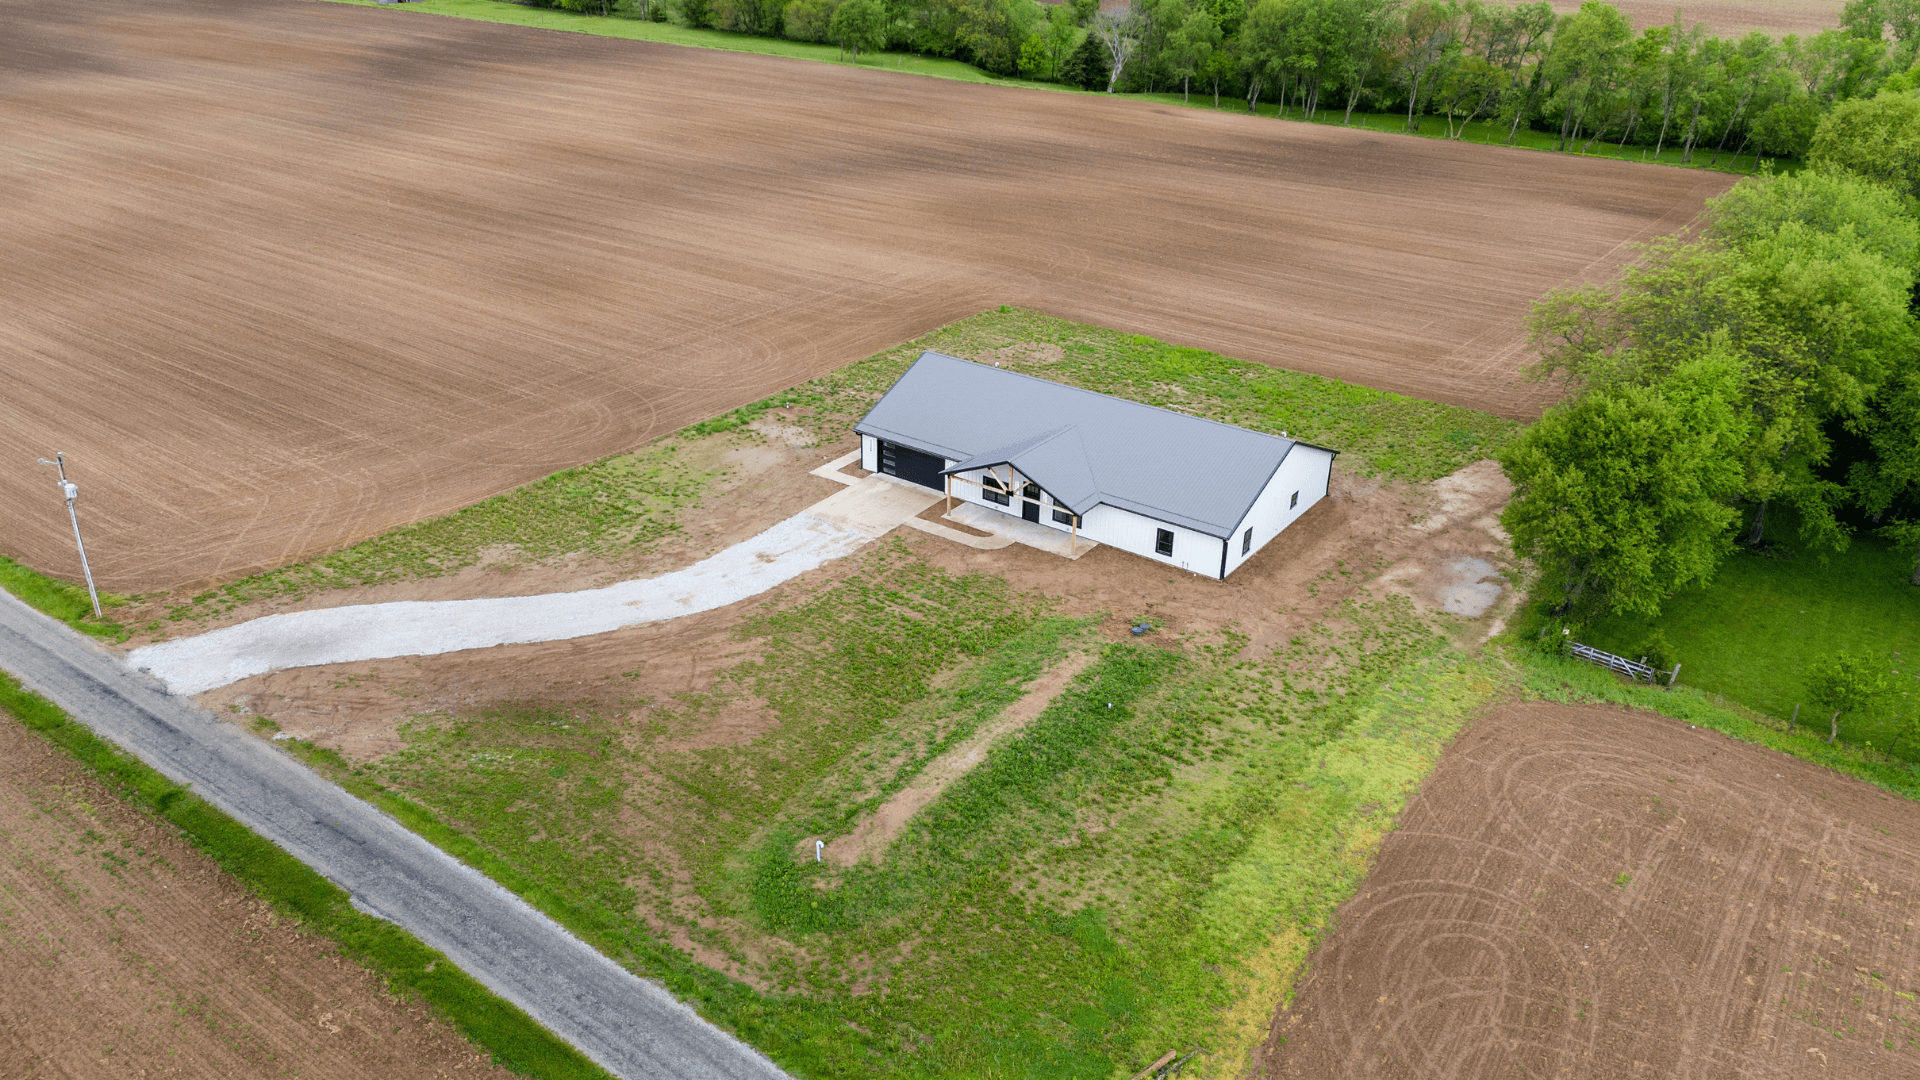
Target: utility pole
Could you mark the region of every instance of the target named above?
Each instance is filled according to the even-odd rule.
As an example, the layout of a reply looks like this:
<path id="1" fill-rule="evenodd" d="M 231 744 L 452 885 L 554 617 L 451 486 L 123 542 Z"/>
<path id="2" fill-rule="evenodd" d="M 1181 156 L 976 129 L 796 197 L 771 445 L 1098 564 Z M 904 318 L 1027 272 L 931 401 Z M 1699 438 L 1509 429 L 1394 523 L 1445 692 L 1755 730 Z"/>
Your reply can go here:
<path id="1" fill-rule="evenodd" d="M 39 464 L 56 466 L 59 471 L 59 484 L 66 502 L 92 605 L 93 614 L 97 618 L 103 618 L 102 611 L 81 536 L 75 505 L 77 486 L 67 479 L 64 469 L 64 452 L 56 452 L 56 459 L 52 461 L 43 458 L 39 459 Z"/>

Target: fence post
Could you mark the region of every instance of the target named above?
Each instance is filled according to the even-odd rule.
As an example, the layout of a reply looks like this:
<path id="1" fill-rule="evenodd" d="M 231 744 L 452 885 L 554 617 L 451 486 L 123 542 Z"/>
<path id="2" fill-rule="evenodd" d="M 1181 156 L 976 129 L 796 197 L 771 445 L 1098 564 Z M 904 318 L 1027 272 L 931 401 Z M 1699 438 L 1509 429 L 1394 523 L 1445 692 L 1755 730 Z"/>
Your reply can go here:
<path id="1" fill-rule="evenodd" d="M 1802 705 L 1797 703 L 1794 710 L 1793 715 L 1789 723 L 1789 733 L 1793 732 L 1797 723 L 1797 718 Z"/>
<path id="2" fill-rule="evenodd" d="M 1681 666 L 1680 662 L 1676 662 L 1675 666 L 1669 674 L 1669 683 L 1665 689 L 1669 692 L 1677 682 L 1677 676 Z"/>

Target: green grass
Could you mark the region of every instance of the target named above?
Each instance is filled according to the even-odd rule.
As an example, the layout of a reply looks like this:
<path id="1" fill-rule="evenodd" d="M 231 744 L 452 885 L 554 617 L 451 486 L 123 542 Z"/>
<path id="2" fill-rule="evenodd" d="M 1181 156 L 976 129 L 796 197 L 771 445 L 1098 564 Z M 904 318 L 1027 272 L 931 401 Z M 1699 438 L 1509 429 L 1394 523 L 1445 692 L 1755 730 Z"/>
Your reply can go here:
<path id="1" fill-rule="evenodd" d="M 525 7 L 500 0 L 428 0 L 391 6 L 374 4 L 369 0 L 335 0 L 357 6 L 380 7 L 395 13 L 421 13 L 640 41 L 852 65 L 837 46 L 687 27 L 672 23 L 654 23 L 621 16 L 609 17 L 590 16 L 554 9 Z M 857 66 L 968 82 L 1019 86 L 1075 93 L 1083 92 L 1054 84 L 998 77 L 957 60 L 903 53 L 886 52 L 862 54 Z"/>
<path id="2" fill-rule="evenodd" d="M 35 609 L 83 633 L 117 642 L 127 637 L 127 631 L 121 624 L 106 618 L 95 619 L 91 601 L 84 585 L 62 582 L 43 575 L 4 556 L 0 556 L 0 587 Z M 101 592 L 100 600 L 103 613 L 129 603 L 128 597 Z"/>
<path id="3" fill-rule="evenodd" d="M 346 893 L 290 855 L 188 791 L 100 739 L 44 698 L 25 689 L 12 676 L 0 671 L 0 710 L 68 752 L 132 805 L 167 819 L 219 866 L 280 911 L 340 945 L 343 954 L 385 977 L 389 992 L 417 994 L 496 1062 L 524 1075 L 553 1080 L 607 1080 L 608 1073 L 402 929 L 354 910 Z"/>
<path id="4" fill-rule="evenodd" d="M 316 591 L 360 587 L 447 574 L 490 560 L 506 564 L 535 562 L 569 553 L 609 556 L 640 550 L 677 531 L 680 511 L 698 505 L 722 470 L 689 463 L 685 440 L 671 437 L 644 448 L 557 473 L 447 515 L 403 527 L 322 557 L 242 578 L 168 606 L 166 619 L 173 622 L 219 616 L 247 603 L 298 598 Z M 695 428 L 695 433 L 729 430 L 728 416 Z"/>
<path id="5" fill-rule="evenodd" d="M 851 423 L 927 348 L 1133 400 L 1271 433 L 1281 432 L 1342 451 L 1342 468 L 1413 482 L 1428 481 L 1495 453 L 1521 428 L 1517 422 L 1455 406 L 1438 404 L 1314 375 L 1283 370 L 1200 350 L 1003 306 L 958 322 L 807 384 L 823 414 Z M 1032 348 L 1059 347 L 1061 359 L 1049 362 L 1033 359 Z"/>
<path id="6" fill-rule="evenodd" d="M 404 750 L 362 767 L 298 739 L 283 744 L 363 798 L 514 891 L 617 960 L 664 985 L 801 1076 L 1103 1076 L 1141 1066 L 1171 1047 L 1212 1046 L 1211 1072 L 1243 1059 L 1311 944 L 1364 873 L 1373 844 L 1492 684 L 1399 600 L 1344 610 L 1274 653 L 1240 659 L 1245 641 L 1230 636 L 1102 644 L 1087 624 L 991 575 L 949 573 L 919 559 L 914 541 L 894 539 L 857 554 L 850 574 L 762 609 L 741 627 L 743 654 L 704 693 L 608 706 L 506 700 L 407 722 Z M 777 409 L 779 421 L 837 440 L 923 349 L 934 348 L 1134 399 L 1339 447 L 1345 468 L 1409 481 L 1432 479 L 1497 450 L 1519 427 L 1510 421 L 1001 307 L 702 423 L 642 451 L 549 478 L 471 509 L 194 599 L 188 611 L 310 589 L 444 572 L 476 551 L 513 547 L 525 559 L 640 542 L 706 489 L 693 452 Z M 1017 698 L 1038 675 L 1077 649 L 1099 657 L 1044 714 L 920 814 L 875 867 L 828 874 L 804 857 L 808 837 L 835 837 Z M 684 740 L 742 715 L 759 719 L 735 745 L 687 745 Z"/>
<path id="7" fill-rule="evenodd" d="M 1243 660 L 1235 637 L 1107 643 L 994 577 L 938 571 L 897 540 L 861 556 L 855 573 L 752 620 L 742 634 L 751 651 L 704 694 L 628 704 L 619 713 L 547 702 L 423 716 L 405 728 L 406 750 L 357 769 L 322 750 L 313 762 L 641 973 L 656 978 L 801 1076 L 1104 1076 L 1139 1067 L 1173 1046 L 1212 1045 L 1217 1063 L 1243 1058 L 1311 942 L 1364 873 L 1372 845 L 1492 684 L 1399 600 L 1349 607 L 1274 653 Z M 999 713 L 1039 673 L 1074 649 L 1093 649 L 1097 660 L 1034 722 L 922 811 L 878 866 L 833 873 L 809 860 L 809 838 L 837 836 L 941 752 Z M 743 705 L 778 720 L 739 746 L 683 749 L 676 740 Z M 759 990 L 704 969 L 666 941 L 676 934 L 751 974 Z"/>
<path id="8" fill-rule="evenodd" d="M 1304 121 L 1303 110 L 1296 106 L 1283 110 L 1275 102 L 1261 102 L 1256 115 L 1333 127 L 1346 126 L 1383 134 L 1407 135 L 1405 113 L 1355 112 L 1347 125 L 1340 109 L 1319 109 L 1311 121 Z M 1596 141 L 1584 156 L 1606 158 L 1705 170 L 1714 157 L 1712 146 L 1696 147 L 1692 163 L 1682 162 L 1683 151 L 1669 142 L 1656 157 L 1651 146 L 1618 145 Z M 1462 130 L 1458 141 L 1483 145 L 1509 146 L 1507 126 L 1483 120 L 1455 126 Z M 1556 151 L 1557 134 L 1521 127 L 1511 145 L 1521 149 L 1559 153 L 1576 151 Z M 1761 161 L 1752 153 L 1733 158 L 1730 147 L 1711 171 L 1748 174 L 1758 172 Z M 1443 116 L 1425 115 L 1418 118 L 1418 137 L 1447 139 L 1447 122 Z M 1126 96 L 1165 104 L 1182 105 L 1181 94 L 1155 93 Z M 1217 110 L 1247 114 L 1245 100 L 1222 99 Z M 1789 172 L 1800 166 L 1794 159 L 1768 159 L 1776 172 Z M 1211 97 L 1195 94 L 1187 106 L 1215 110 Z"/>
<path id="9" fill-rule="evenodd" d="M 1345 470 L 1415 482 L 1430 480 L 1497 452 L 1520 428 L 1518 422 L 1308 374 L 1292 372 L 1004 306 L 958 322 L 765 399 L 730 410 L 630 453 L 564 471 L 442 517 L 409 525 L 325 556 L 247 577 L 165 605 L 165 618 L 148 624 L 153 629 L 217 617 L 250 603 L 293 600 L 315 592 L 448 574 L 487 560 L 520 565 L 577 553 L 614 558 L 646 547 L 678 530 L 681 511 L 700 505 L 720 474 L 716 445 L 771 411 L 781 410 L 780 421 L 827 443 L 845 439 L 854 423 L 923 350 L 931 348 L 1141 402 L 1334 447 Z M 1017 351 L 1037 346 L 1061 349 L 1058 362 L 1036 363 Z"/>
<path id="10" fill-rule="evenodd" d="M 622 16 L 602 17 L 551 9 L 525 7 L 502 0 L 422 0 L 416 3 L 383 6 L 393 12 L 415 12 L 631 40 L 852 65 L 836 46 L 642 21 Z M 857 66 L 968 82 L 1021 87 L 1062 93 L 1107 96 L 1104 91 L 1087 91 L 1057 83 L 995 76 L 959 60 L 885 51 L 863 55 Z M 1211 95 L 1195 93 L 1185 100 L 1179 93 L 1138 93 L 1111 96 L 1171 105 L 1246 113 L 1245 100 L 1224 96 L 1216 107 Z M 1616 148 L 1612 143 L 1596 142 L 1588 155 L 1682 166 L 1680 149 L 1668 147 L 1655 159 L 1650 147 Z M 1382 133 L 1407 134 L 1405 113 L 1354 113 L 1351 126 Z M 1506 145 L 1507 128 L 1490 121 L 1468 123 L 1461 141 Z M 1553 134 L 1528 129 L 1521 131 L 1513 144 L 1526 149 L 1551 151 L 1557 139 Z M 1753 173 L 1760 167 L 1756 154 L 1733 158 L 1722 154 L 1718 172 Z M 1418 136 L 1446 138 L 1447 123 L 1442 116 L 1419 117 Z M 1263 101 L 1256 113 L 1300 121 L 1304 111 Z M 1317 112 L 1312 123 L 1342 125 L 1344 112 L 1324 109 Z M 1682 167 L 1703 168 L 1714 155 L 1710 147 L 1695 151 L 1696 161 Z M 383 7 L 369 0 L 334 0 L 359 6 Z M 1775 161 L 1776 169 L 1797 167 L 1794 161 Z"/>
<path id="11" fill-rule="evenodd" d="M 1865 715 L 1841 718 L 1842 739 L 1891 751 L 1908 760 L 1920 759 L 1920 741 L 1901 737 L 1904 725 L 1920 715 L 1920 588 L 1911 587 L 1912 555 L 1869 534 L 1857 537 L 1847 552 L 1836 555 L 1805 550 L 1799 545 L 1790 513 L 1775 516 L 1769 534 L 1785 558 L 1738 553 L 1725 563 L 1709 586 L 1670 597 L 1657 621 L 1622 618 L 1608 619 L 1582 633 L 1588 644 L 1619 653 L 1633 653 L 1656 626 L 1672 646 L 1682 666 L 1681 682 L 1736 701 L 1776 720 L 1791 719 L 1796 704 L 1802 705 L 1800 721 L 1826 734 L 1828 715 L 1804 691 L 1802 673 L 1809 658 L 1835 650 L 1888 653 L 1898 689 L 1886 706 Z"/>
<path id="12" fill-rule="evenodd" d="M 1726 701 L 1721 695 L 1684 684 L 1671 691 L 1626 682 L 1596 665 L 1543 654 L 1518 642 L 1508 642 L 1502 654 L 1521 671 L 1519 690 L 1527 699 L 1571 703 L 1605 702 L 1623 705 L 1720 731 L 1742 741 L 1767 747 L 1859 779 L 1908 798 L 1920 799 L 1920 770 L 1913 763 L 1860 745 L 1826 744 L 1823 725 L 1818 736 L 1804 725 L 1788 733 L 1785 721 Z"/>

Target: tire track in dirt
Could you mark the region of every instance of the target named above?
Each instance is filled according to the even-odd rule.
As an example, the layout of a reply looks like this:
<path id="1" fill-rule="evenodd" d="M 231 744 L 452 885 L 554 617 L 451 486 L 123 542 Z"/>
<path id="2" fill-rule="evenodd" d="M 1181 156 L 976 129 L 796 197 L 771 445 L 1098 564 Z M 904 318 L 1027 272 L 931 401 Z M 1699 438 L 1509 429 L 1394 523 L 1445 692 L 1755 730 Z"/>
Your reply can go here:
<path id="1" fill-rule="evenodd" d="M 16 462 L 67 450 L 81 488 L 95 569 L 106 588 L 134 592 L 223 579 L 337 547 L 633 446 L 1001 302 L 1429 398 L 1525 415 L 1540 405 L 1542 389 L 1517 383 L 1513 329 L 1542 290 L 1576 279 L 1625 240 L 1690 219 L 1719 178 L 1692 172 L 801 62 L 290 0 L 106 0 L 80 8 L 13 2 L 0 43 L 0 179 L 10 196 L 0 207 L 0 458 Z M 32 469 L 0 469 L 0 549 L 54 572 L 73 561 L 58 498 Z"/>
<path id="2" fill-rule="evenodd" d="M 1460 738 L 1382 847 L 1373 872 L 1310 961 L 1291 1008 L 1278 1012 L 1255 1074 L 1273 1077 L 1419 1077 L 1437 1080 L 1534 1076 L 1754 1077 L 1903 1075 L 1920 1069 L 1920 936 L 1911 929 L 1920 879 L 1920 829 L 1911 803 L 1792 758 L 1663 718 L 1606 708 L 1530 704 L 1497 708 Z"/>

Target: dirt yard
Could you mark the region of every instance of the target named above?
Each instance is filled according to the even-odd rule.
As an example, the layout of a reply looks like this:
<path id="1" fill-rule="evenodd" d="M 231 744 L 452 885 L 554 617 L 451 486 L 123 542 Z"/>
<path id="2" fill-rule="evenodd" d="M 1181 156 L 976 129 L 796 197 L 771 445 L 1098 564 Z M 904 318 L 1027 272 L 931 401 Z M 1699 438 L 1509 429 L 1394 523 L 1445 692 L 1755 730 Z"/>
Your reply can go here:
<path id="1" fill-rule="evenodd" d="M 57 449 L 69 452 L 97 576 L 121 592 L 218 580 L 338 546 L 620 450 L 1000 302 L 1516 416 L 1538 407 L 1540 388 L 1515 384 L 1519 317 L 1545 288 L 1611 271 L 1630 243 L 1684 226 L 1730 176 L 1283 123 L 1255 118 L 423 16 L 409 11 L 282 0 L 107 0 L 83 7 L 12 3 L 0 45 L 0 127 L 9 132 L 0 227 L 0 347 L 8 358 L 0 415 L 1 549 L 49 572 L 69 572 L 71 539 L 52 480 L 30 464 Z"/>
<path id="2" fill-rule="evenodd" d="M 1920 826 L 1911 803 L 1807 763 L 1676 721 L 1609 708 L 1530 704 L 1496 708 L 1460 737 L 1382 846 L 1374 870 L 1313 957 L 1291 1007 L 1278 1012 L 1255 1075 L 1292 1078 L 1717 1077 L 1887 1077 L 1920 1075 L 1920 935 L 1916 935 Z"/>
<path id="3" fill-rule="evenodd" d="M 494 1068 L 449 1026 L 383 993 L 379 977 L 339 957 L 332 946 L 276 917 L 164 823 L 131 810 L 71 760 L 10 718 L 0 717 L 0 1078 L 185 1076 L 370 1078 L 512 1075 Z"/>

